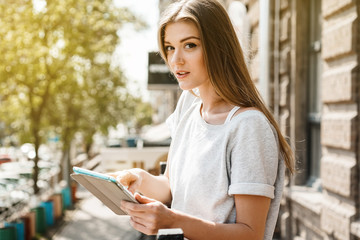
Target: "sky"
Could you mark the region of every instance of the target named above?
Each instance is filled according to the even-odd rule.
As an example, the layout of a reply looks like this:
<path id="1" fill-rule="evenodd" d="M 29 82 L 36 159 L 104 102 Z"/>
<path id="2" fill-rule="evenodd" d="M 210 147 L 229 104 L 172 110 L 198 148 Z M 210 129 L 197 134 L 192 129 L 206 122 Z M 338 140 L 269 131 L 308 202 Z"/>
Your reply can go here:
<path id="1" fill-rule="evenodd" d="M 159 15 L 158 0 L 114 0 L 116 5 L 122 7 L 126 7 L 138 17 L 148 24 L 148 28 L 140 31 L 137 31 L 130 25 L 125 26 L 120 32 L 121 43 L 116 52 L 116 58 L 120 60 L 121 67 L 128 80 L 128 85 L 130 92 L 136 96 L 142 96 L 146 101 L 148 97 L 147 81 L 148 51 L 157 51 L 157 26 Z"/>

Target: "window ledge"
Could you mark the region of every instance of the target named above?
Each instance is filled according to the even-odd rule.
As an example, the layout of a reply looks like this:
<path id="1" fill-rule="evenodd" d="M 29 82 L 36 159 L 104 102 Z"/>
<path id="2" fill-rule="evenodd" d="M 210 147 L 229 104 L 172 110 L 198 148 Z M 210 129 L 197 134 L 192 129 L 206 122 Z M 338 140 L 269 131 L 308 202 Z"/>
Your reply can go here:
<path id="1" fill-rule="evenodd" d="M 360 220 L 358 220 L 352 223 L 351 224 L 351 234 L 356 235 L 354 236 L 360 237 Z"/>
<path id="2" fill-rule="evenodd" d="M 285 191 L 285 195 L 293 201 L 317 214 L 321 213 L 323 198 L 322 192 L 316 191 L 312 188 L 301 186 L 291 186 L 291 187 L 286 190 L 288 191 Z"/>

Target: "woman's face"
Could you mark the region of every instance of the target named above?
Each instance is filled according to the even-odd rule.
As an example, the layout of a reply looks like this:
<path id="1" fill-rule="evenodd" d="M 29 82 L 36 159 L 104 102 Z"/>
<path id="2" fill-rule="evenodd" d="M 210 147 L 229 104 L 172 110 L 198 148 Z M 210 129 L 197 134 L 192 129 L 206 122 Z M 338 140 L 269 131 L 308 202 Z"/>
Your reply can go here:
<path id="1" fill-rule="evenodd" d="M 196 88 L 202 88 L 210 85 L 209 77 L 207 71 L 204 61 L 202 44 L 201 43 L 199 31 L 194 23 L 190 21 L 184 20 L 168 24 L 165 29 L 164 44 L 164 48 L 166 52 L 168 64 L 179 83 L 180 88 L 184 90 L 190 90 Z"/>

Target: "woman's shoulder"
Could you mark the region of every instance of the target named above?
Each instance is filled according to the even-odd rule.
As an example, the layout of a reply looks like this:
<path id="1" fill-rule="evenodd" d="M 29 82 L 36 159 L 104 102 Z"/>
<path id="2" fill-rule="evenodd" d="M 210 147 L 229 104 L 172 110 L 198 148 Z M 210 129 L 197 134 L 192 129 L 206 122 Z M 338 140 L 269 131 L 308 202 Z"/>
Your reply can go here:
<path id="1" fill-rule="evenodd" d="M 242 121 L 240 120 L 247 121 L 257 121 L 255 120 L 262 121 L 268 121 L 266 116 L 265 116 L 263 112 L 262 112 L 258 109 L 254 107 L 249 107 L 247 108 L 239 108 L 235 113 L 232 118 L 232 120 L 237 121 Z"/>
<path id="2" fill-rule="evenodd" d="M 229 121 L 233 123 L 232 126 L 236 128 L 245 128 L 249 130 L 252 128 L 252 129 L 256 129 L 259 131 L 264 131 L 267 129 L 271 129 L 273 133 L 274 132 L 274 128 L 263 112 L 256 108 L 240 108 L 234 115 L 231 121 Z"/>
<path id="3" fill-rule="evenodd" d="M 229 136 L 233 141 L 233 146 L 237 146 L 239 144 L 243 145 L 248 143 L 251 147 L 255 142 L 258 146 L 262 145 L 259 143 L 266 143 L 266 149 L 271 152 L 273 151 L 277 151 L 278 147 L 278 139 L 276 130 L 267 118 L 264 113 L 256 109 L 250 109 L 242 112 L 238 114 L 230 121 Z"/>

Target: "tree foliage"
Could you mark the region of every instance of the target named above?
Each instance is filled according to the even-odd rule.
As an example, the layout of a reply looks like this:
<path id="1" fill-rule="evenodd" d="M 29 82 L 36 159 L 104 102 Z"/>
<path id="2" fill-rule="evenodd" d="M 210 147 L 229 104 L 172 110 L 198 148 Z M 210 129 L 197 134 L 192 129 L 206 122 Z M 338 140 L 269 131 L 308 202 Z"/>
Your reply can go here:
<path id="1" fill-rule="evenodd" d="M 109 126 L 114 126 L 120 121 L 125 121 L 128 116 L 123 114 L 122 107 L 126 107 L 126 82 L 117 66 L 112 65 L 111 57 L 114 50 L 119 41 L 117 31 L 126 22 L 138 23 L 133 15 L 125 9 L 115 7 L 112 0 L 64 0 L 60 1 L 30 0 L 0 1 L 0 121 L 18 134 L 21 142 L 30 142 L 34 143 L 36 154 L 33 177 L 36 184 L 38 175 L 38 151 L 40 144 L 45 142 L 50 132 L 57 132 L 61 137 L 64 151 L 68 150 L 71 141 L 78 130 L 88 134 L 88 138 L 98 131 L 106 132 Z M 34 191 L 38 192 L 38 186 L 34 183 Z"/>

